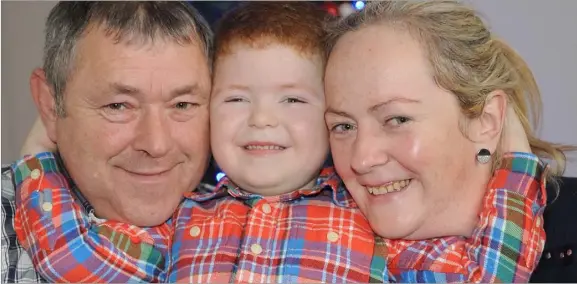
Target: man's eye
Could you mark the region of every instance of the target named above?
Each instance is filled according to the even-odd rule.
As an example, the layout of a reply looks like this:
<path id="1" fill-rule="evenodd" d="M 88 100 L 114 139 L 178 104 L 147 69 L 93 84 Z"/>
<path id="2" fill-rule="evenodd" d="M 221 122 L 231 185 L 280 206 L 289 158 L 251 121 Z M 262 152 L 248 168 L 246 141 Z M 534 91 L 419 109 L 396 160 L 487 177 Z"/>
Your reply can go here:
<path id="1" fill-rule="evenodd" d="M 112 103 L 105 106 L 105 107 L 111 110 L 118 111 L 126 109 L 127 107 L 125 103 Z"/>
<path id="2" fill-rule="evenodd" d="M 187 102 L 179 102 L 175 104 L 175 108 L 185 110 L 193 107 L 198 106 L 198 104 Z"/>

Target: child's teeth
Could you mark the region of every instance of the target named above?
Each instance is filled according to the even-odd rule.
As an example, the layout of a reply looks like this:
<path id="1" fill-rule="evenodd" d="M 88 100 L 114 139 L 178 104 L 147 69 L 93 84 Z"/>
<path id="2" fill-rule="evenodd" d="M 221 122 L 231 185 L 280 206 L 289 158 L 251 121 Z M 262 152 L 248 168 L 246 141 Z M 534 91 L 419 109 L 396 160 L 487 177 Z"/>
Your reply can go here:
<path id="1" fill-rule="evenodd" d="M 397 192 L 403 189 L 410 184 L 411 180 L 412 179 L 408 179 L 406 180 L 396 181 L 392 183 L 385 185 L 377 187 L 366 187 L 369 192 L 369 193 L 375 195 L 379 195 L 387 193 Z"/>
<path id="2" fill-rule="evenodd" d="M 260 146 L 256 145 L 250 145 L 246 146 L 246 149 L 251 150 L 282 150 L 283 148 L 284 147 L 273 145 Z"/>

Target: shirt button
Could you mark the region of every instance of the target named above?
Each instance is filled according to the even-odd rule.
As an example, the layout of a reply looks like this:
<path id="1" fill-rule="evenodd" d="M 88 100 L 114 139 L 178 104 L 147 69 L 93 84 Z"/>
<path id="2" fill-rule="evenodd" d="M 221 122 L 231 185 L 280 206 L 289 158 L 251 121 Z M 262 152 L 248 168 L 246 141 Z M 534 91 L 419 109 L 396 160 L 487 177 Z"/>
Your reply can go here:
<path id="1" fill-rule="evenodd" d="M 339 236 L 336 232 L 335 232 L 332 231 L 327 234 L 327 239 L 331 242 L 336 242 L 338 240 Z"/>
<path id="2" fill-rule="evenodd" d="M 201 231 L 199 227 L 197 226 L 193 226 L 190 230 L 189 232 L 192 237 L 196 237 L 200 235 L 200 231 Z"/>
<path id="3" fill-rule="evenodd" d="M 131 242 L 138 245 L 139 244 L 141 243 L 141 239 L 137 236 L 134 235 L 130 236 Z"/>
<path id="4" fill-rule="evenodd" d="M 42 207 L 43 211 L 47 212 L 52 211 L 53 207 L 52 203 L 46 202 L 45 201 L 42 205 Z"/>
<path id="5" fill-rule="evenodd" d="M 263 212 L 267 214 L 271 213 L 271 206 L 268 204 L 264 204 L 262 207 Z"/>
<path id="6" fill-rule="evenodd" d="M 33 170 L 32 170 L 31 174 L 31 178 L 35 180 L 39 178 L 40 176 L 40 171 L 39 169 L 35 169 Z"/>
<path id="7" fill-rule="evenodd" d="M 259 244 L 253 244 L 251 247 L 252 254 L 253 253 L 257 255 L 261 253 L 263 249 L 262 248 Z"/>

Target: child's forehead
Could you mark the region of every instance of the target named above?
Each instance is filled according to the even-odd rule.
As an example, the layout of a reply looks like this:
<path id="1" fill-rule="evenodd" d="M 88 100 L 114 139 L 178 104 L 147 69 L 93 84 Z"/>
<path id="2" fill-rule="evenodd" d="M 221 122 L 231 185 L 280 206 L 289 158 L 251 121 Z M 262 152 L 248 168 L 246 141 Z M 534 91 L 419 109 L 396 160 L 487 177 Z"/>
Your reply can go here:
<path id="1" fill-rule="evenodd" d="M 283 53 L 290 53 L 314 64 L 322 68 L 323 66 L 323 58 L 321 53 L 298 45 L 280 42 L 272 38 L 267 38 L 266 37 L 248 42 L 242 40 L 238 40 L 232 43 L 228 43 L 226 48 L 219 48 L 217 54 L 216 52 L 214 63 L 216 68 L 222 60 L 228 58 L 232 55 L 239 56 L 246 56 L 250 53 L 264 56 L 266 52 L 270 52 L 272 50 L 282 50 Z"/>

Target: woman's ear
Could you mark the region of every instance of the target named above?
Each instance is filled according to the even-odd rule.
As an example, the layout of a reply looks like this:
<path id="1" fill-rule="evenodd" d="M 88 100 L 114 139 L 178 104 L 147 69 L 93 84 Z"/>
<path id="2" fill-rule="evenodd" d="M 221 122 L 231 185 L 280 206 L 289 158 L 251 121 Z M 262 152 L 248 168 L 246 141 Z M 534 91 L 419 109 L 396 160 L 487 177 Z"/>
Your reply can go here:
<path id="1" fill-rule="evenodd" d="M 51 88 L 46 79 L 44 70 L 40 68 L 36 68 L 32 73 L 30 77 L 30 89 L 34 103 L 35 103 L 47 132 L 49 139 L 56 143 L 56 122 L 57 118 L 55 97 Z"/>
<path id="2" fill-rule="evenodd" d="M 468 131 L 469 138 L 483 148 L 494 149 L 497 147 L 505 121 L 507 112 L 507 96 L 505 92 L 501 90 L 495 90 L 487 96 L 483 109 L 478 117 L 472 120 L 469 126 Z"/>

